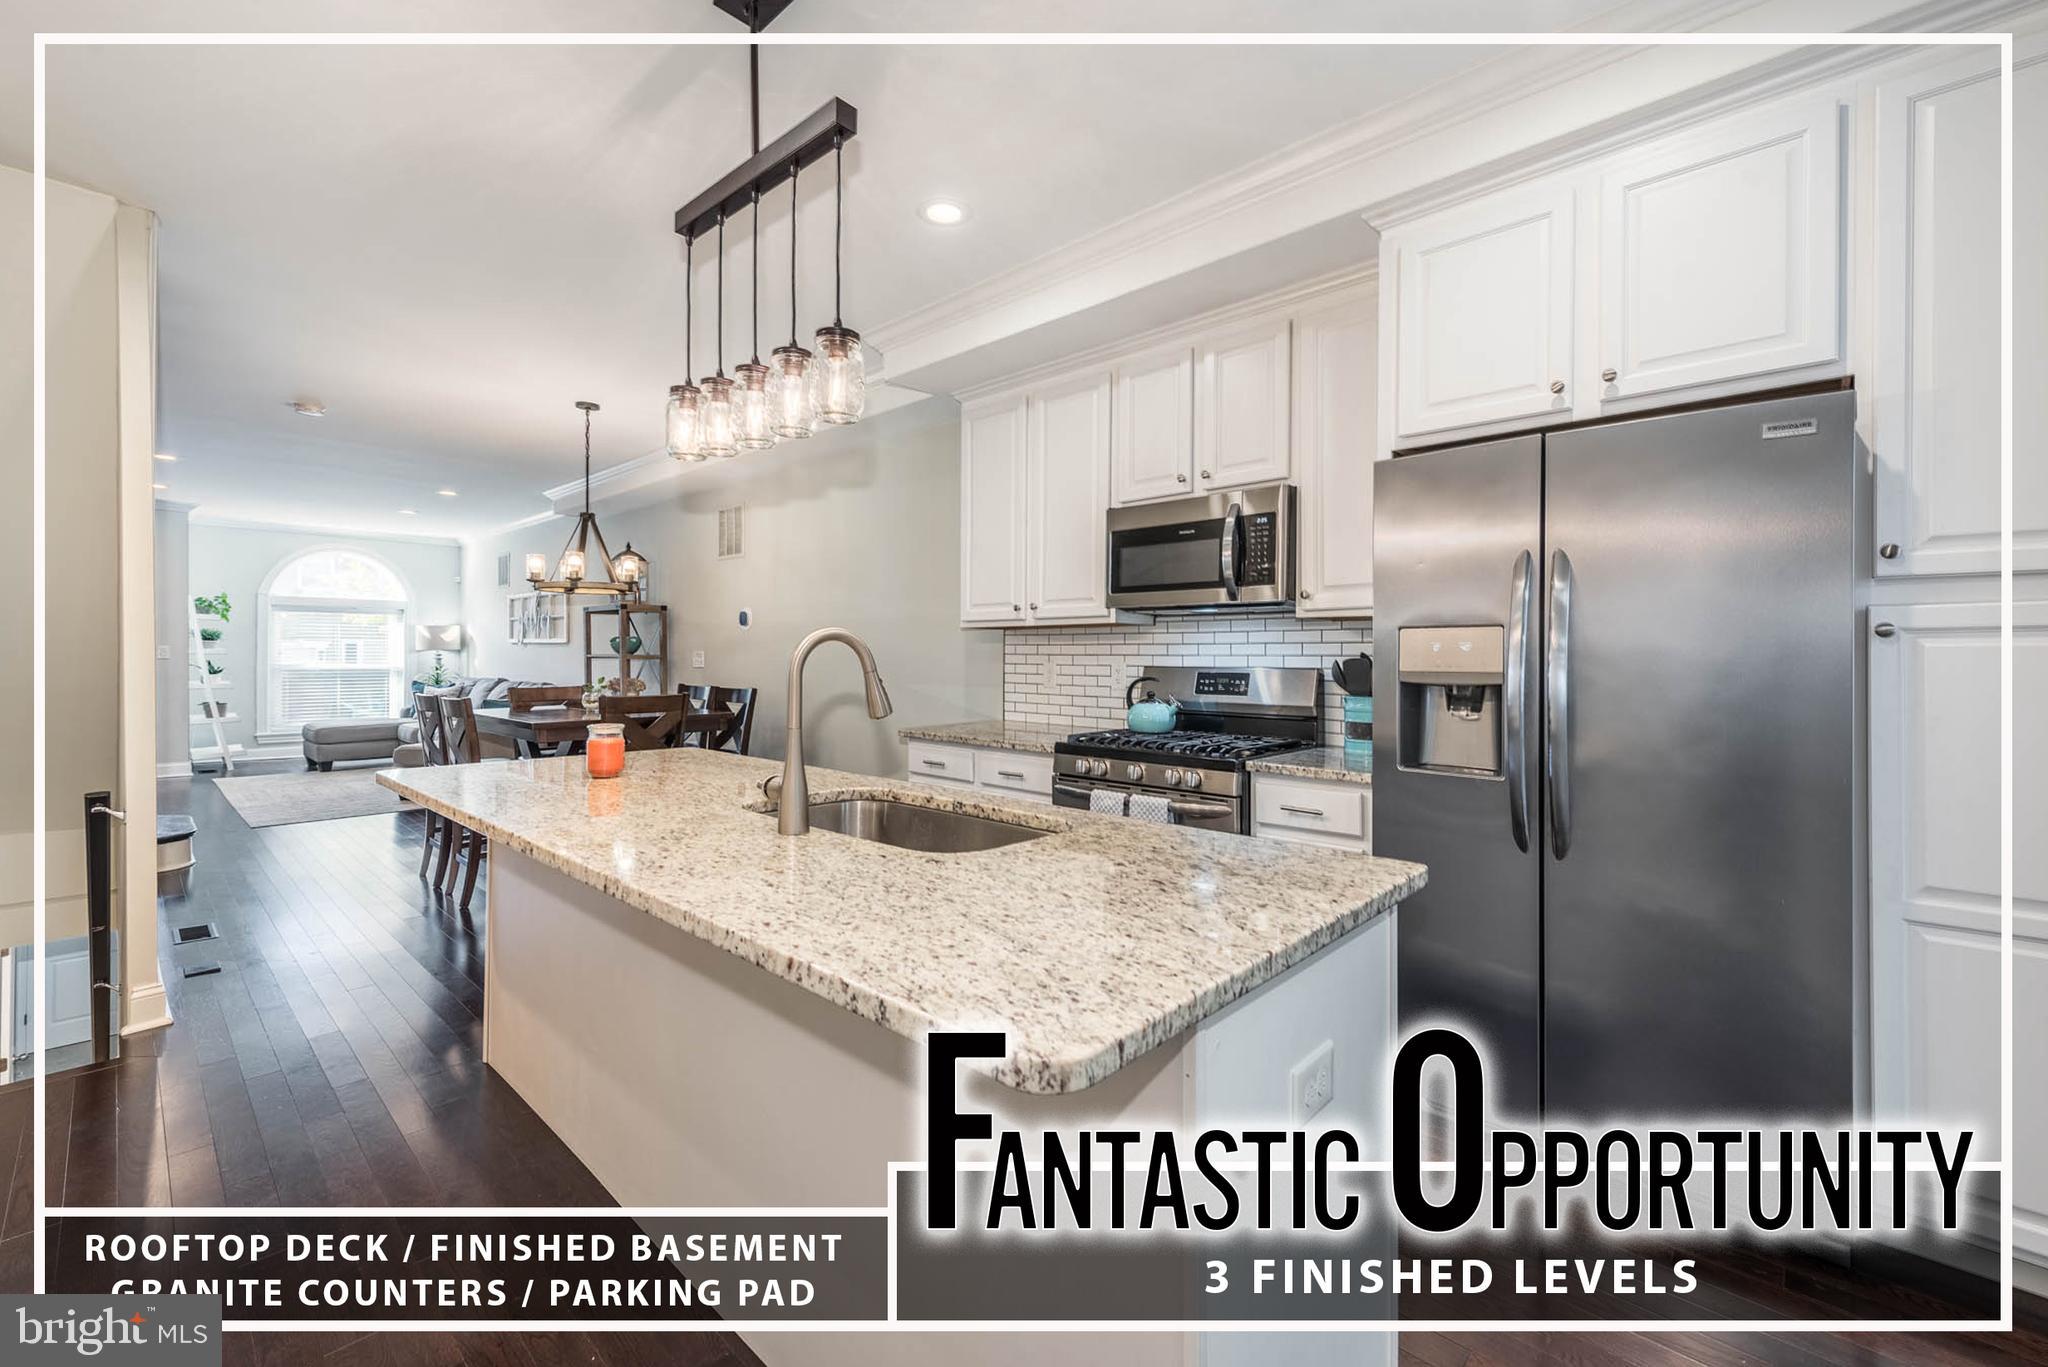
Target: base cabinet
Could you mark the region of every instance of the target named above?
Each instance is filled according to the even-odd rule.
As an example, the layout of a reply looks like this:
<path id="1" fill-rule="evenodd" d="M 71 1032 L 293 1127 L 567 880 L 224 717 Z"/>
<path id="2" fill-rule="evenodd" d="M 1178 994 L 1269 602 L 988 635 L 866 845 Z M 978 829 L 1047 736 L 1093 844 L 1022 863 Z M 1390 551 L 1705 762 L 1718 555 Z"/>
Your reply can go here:
<path id="1" fill-rule="evenodd" d="M 1052 800 L 1052 757 L 1048 754 L 917 741 L 907 742 L 906 772 L 911 781 L 961 793 L 977 791 L 1014 799 L 1050 804 Z"/>
<path id="2" fill-rule="evenodd" d="M 1873 606 L 1870 657 L 1870 805 L 1874 1118 L 1952 1124 L 1975 1129 L 1971 1158 L 1996 1159 L 2001 1118 L 2000 689 L 1999 608 L 1995 603 Z M 2014 1170 L 2015 1246 L 2020 1257 L 2048 1269 L 2048 1169 L 2037 1159 L 2048 1150 L 2048 1097 L 2038 1080 L 2048 1075 L 2048 846 L 2037 835 L 2048 827 L 2048 774 L 2024 757 L 2048 754 L 2048 717 L 2025 701 L 2048 696 L 2048 602 L 2016 603 L 2014 640 L 2013 981 Z M 1986 1203 L 1969 1212 L 1978 1239 L 1997 1245 L 1997 1208 Z"/>
<path id="3" fill-rule="evenodd" d="M 1252 836 L 1345 849 L 1367 854 L 1371 853 L 1371 787 L 1365 784 L 1314 780 L 1254 773 L 1252 777 Z"/>

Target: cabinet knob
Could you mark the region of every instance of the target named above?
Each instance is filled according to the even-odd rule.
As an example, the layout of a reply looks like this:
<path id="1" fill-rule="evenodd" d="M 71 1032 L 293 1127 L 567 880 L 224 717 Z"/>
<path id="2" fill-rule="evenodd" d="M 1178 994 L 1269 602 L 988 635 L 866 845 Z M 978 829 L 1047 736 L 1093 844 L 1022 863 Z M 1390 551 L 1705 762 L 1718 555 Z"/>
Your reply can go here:
<path id="1" fill-rule="evenodd" d="M 1602 380 L 1608 382 L 1614 382 L 1617 378 L 1618 373 L 1616 369 L 1612 368 L 1605 368 L 1601 373 Z"/>
<path id="2" fill-rule="evenodd" d="M 1895 626 L 1889 622 L 1879 622 L 1874 625 L 1874 634 L 1881 638 L 1891 638 L 1895 633 Z"/>
<path id="3" fill-rule="evenodd" d="M 1307 600 L 1312 599 L 1313 595 L 1312 591 L 1304 589 L 1298 592 L 1298 598 L 1302 600 Z"/>
<path id="4" fill-rule="evenodd" d="M 1177 482 L 1184 484 L 1188 482 L 1188 474 L 1184 473 L 1177 473 L 1175 477 Z"/>
<path id="5" fill-rule="evenodd" d="M 1011 609 L 1013 612 L 1017 612 L 1021 611 L 1021 605 L 1013 602 Z"/>
<path id="6" fill-rule="evenodd" d="M 1199 472 L 1201 478 L 1206 480 L 1212 478 L 1211 471 L 1204 469 Z"/>
<path id="7" fill-rule="evenodd" d="M 1900 546 L 1896 543 L 1885 543 L 1879 549 L 1879 553 L 1882 558 L 1889 560 L 1897 558 L 1900 552 Z"/>
<path id="8" fill-rule="evenodd" d="M 1549 389 L 1552 394 L 1562 394 L 1565 389 L 1565 382 L 1561 380 L 1554 380 L 1549 384 Z"/>
<path id="9" fill-rule="evenodd" d="M 1035 601 L 1029 604 L 1030 611 L 1037 611 L 1039 606 Z"/>

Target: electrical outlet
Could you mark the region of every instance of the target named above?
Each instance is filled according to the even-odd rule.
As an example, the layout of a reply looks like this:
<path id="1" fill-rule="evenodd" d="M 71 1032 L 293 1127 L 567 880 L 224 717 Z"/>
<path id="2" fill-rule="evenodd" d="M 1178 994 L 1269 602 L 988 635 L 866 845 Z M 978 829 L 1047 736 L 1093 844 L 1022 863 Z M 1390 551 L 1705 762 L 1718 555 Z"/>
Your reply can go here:
<path id="1" fill-rule="evenodd" d="M 1292 1121 L 1297 1124 L 1304 1123 L 1328 1105 L 1333 1096 L 1334 1082 L 1333 1062 L 1334 1050 L 1332 1041 L 1325 1040 L 1292 1067 L 1289 1074 Z"/>
<path id="2" fill-rule="evenodd" d="M 702 650 L 694 650 L 691 655 L 691 667 L 697 669 L 702 669 L 706 667 L 706 653 Z"/>

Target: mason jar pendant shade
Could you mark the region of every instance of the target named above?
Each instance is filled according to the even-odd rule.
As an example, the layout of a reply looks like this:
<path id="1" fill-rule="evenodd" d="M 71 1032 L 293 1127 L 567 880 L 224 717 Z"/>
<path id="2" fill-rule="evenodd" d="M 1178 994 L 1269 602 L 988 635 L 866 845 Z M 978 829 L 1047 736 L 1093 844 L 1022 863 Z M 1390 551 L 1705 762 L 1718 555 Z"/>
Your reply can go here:
<path id="1" fill-rule="evenodd" d="M 722 375 L 715 375 L 702 381 L 701 424 L 701 451 L 704 458 L 720 459 L 734 456 L 737 452 L 733 380 Z"/>
<path id="2" fill-rule="evenodd" d="M 792 344 L 776 349 L 771 355 L 769 365 L 768 403 L 771 427 L 777 437 L 788 439 L 806 438 L 812 435 L 815 423 L 811 375 L 813 363 L 812 352 Z"/>
<path id="3" fill-rule="evenodd" d="M 666 447 L 672 458 L 695 462 L 704 460 L 702 424 L 702 392 L 695 384 L 680 384 L 671 387 L 666 411 Z"/>
<path id="4" fill-rule="evenodd" d="M 734 425 L 736 446 L 744 450 L 764 449 L 774 446 L 776 436 L 770 421 L 768 385 L 770 376 L 769 366 L 753 361 L 735 366 L 734 389 Z"/>
<path id="5" fill-rule="evenodd" d="M 816 335 L 817 356 L 813 366 L 813 406 L 817 422 L 843 426 L 858 421 L 864 409 L 865 385 L 864 364 L 859 334 L 843 326 L 841 311 L 841 241 L 843 234 L 843 185 L 841 140 L 835 137 L 835 223 L 834 238 L 835 316 L 833 325 L 819 329 Z"/>

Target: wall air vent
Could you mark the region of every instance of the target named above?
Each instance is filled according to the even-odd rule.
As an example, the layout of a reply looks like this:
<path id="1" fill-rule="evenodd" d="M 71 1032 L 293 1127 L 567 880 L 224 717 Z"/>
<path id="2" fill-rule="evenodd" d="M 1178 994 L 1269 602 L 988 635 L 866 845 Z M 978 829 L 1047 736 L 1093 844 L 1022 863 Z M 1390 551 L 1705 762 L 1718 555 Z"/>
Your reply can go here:
<path id="1" fill-rule="evenodd" d="M 718 542 L 717 559 L 738 558 L 742 553 L 742 506 L 733 506 L 718 509 Z"/>
<path id="2" fill-rule="evenodd" d="M 502 587 L 508 587 L 510 582 L 510 572 L 511 556 L 508 552 L 497 556 L 497 586 Z"/>

